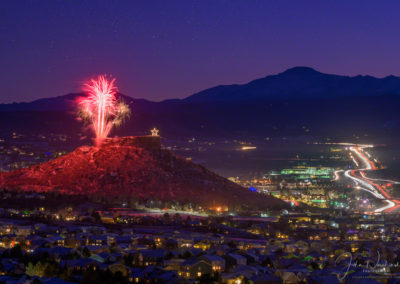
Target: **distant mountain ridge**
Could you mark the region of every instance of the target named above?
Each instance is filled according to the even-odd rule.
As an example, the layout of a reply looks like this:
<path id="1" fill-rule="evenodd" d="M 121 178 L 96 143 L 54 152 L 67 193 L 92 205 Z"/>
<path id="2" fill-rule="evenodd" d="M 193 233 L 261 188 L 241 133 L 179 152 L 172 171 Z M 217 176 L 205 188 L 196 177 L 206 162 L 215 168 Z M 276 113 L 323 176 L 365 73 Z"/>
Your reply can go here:
<path id="1" fill-rule="evenodd" d="M 146 134 L 153 127 L 158 127 L 164 137 L 203 137 L 214 138 L 219 137 L 244 138 L 255 137 L 260 140 L 269 137 L 300 137 L 305 140 L 319 137 L 342 140 L 347 140 L 356 137 L 364 137 L 364 143 L 378 138 L 382 141 L 391 141 L 397 136 L 400 142 L 400 77 L 390 76 L 380 79 L 369 76 L 357 76 L 353 77 L 324 74 L 307 67 L 296 67 L 279 74 L 265 77 L 242 85 L 216 86 L 183 99 L 167 100 L 160 102 L 153 102 L 143 99 L 137 99 L 119 94 L 122 99 L 130 105 L 132 112 L 131 119 L 112 134 L 123 136 Z M 73 134 L 82 131 L 92 135 L 83 129 L 82 123 L 76 120 L 76 98 L 83 94 L 69 94 L 64 96 L 37 100 L 29 103 L 0 104 L 0 135 L 8 135 L 13 132 L 46 134 L 63 132 Z"/>
<path id="2" fill-rule="evenodd" d="M 240 100 L 261 100 L 298 99 L 331 98 L 337 97 L 360 96 L 395 95 L 400 95 L 400 77 L 396 77 L 391 75 L 380 79 L 370 76 L 363 76 L 359 75 L 354 77 L 326 74 L 317 71 L 309 67 L 294 67 L 276 75 L 272 75 L 252 81 L 246 84 L 238 85 L 223 85 L 204 90 L 186 98 L 185 101 L 217 101 Z"/>
<path id="3" fill-rule="evenodd" d="M 0 104 L 0 111 L 67 111 L 76 109 L 77 98 L 84 96 L 84 93 L 71 93 L 65 95 L 54 97 L 38 99 L 31 102 L 25 102 L 6 104 Z M 132 103 L 134 99 L 130 97 L 120 94 L 117 95 L 128 103 Z M 140 101 L 147 101 L 145 100 L 137 100 Z"/>
<path id="4" fill-rule="evenodd" d="M 341 97 L 360 96 L 400 95 L 400 78 L 392 75 L 382 78 L 378 78 L 370 76 L 347 76 L 327 74 L 319 72 L 309 67 L 294 67 L 275 75 L 270 75 L 263 78 L 257 79 L 245 84 L 221 85 L 200 91 L 183 99 L 178 99 L 166 100 L 158 103 L 149 101 L 144 99 L 135 99 L 131 97 L 120 94 L 127 102 L 139 102 L 142 104 L 158 104 L 178 102 L 193 103 L 191 102 L 230 101 L 238 101 L 245 100 L 249 101 L 268 100 L 297 99 L 321 99 Z M 21 111 L 32 110 L 37 111 L 46 110 L 66 110 L 71 109 L 74 105 L 74 99 L 84 94 L 70 94 L 61 96 L 41 99 L 30 102 L 26 102 L 6 104 L 0 104 L 0 111 Z"/>

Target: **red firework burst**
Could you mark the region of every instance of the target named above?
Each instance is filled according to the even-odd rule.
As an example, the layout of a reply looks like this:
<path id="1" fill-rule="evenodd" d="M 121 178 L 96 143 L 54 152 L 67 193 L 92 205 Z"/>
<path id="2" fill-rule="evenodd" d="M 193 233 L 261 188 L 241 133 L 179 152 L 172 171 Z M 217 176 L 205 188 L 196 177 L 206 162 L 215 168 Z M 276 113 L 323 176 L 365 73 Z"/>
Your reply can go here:
<path id="1" fill-rule="evenodd" d="M 116 95 L 117 89 L 115 85 L 115 79 L 113 78 L 108 79 L 106 76 L 100 75 L 96 79 L 92 79 L 85 84 L 84 85 L 84 90 L 88 96 L 79 100 L 79 105 L 80 109 L 79 114 L 83 119 L 90 121 L 96 136 L 96 144 L 99 145 L 109 134 L 114 125 L 118 125 L 130 114 L 130 110 L 128 106 L 122 102 L 117 100 Z"/>

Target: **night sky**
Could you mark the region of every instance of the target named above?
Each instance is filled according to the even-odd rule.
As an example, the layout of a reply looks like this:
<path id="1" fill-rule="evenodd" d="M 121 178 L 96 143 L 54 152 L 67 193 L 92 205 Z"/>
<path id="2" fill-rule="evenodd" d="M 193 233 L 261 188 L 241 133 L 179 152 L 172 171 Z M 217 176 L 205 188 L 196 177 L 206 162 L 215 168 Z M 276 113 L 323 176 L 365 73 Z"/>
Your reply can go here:
<path id="1" fill-rule="evenodd" d="M 111 74 L 117 78 L 117 84 L 121 92 L 132 97 L 159 100 L 170 98 L 182 98 L 209 87 L 221 84 L 244 83 L 257 78 L 277 73 L 294 66 L 310 66 L 322 72 L 349 75 L 368 74 L 380 77 L 392 74 L 400 76 L 400 1 L 232 1 L 151 1 L 32 1 L 2 0 L 0 4 L 0 72 L 1 93 L 0 102 L 27 101 L 43 97 L 58 96 L 79 90 L 83 81 L 97 74 Z"/>

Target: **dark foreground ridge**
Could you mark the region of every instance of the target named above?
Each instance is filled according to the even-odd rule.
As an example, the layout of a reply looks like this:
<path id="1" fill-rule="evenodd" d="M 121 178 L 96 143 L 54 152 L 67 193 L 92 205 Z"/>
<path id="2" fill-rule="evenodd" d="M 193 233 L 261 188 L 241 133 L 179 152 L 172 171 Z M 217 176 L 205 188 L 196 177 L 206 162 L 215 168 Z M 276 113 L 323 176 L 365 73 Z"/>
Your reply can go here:
<path id="1" fill-rule="evenodd" d="M 275 198 L 252 192 L 192 162 L 177 156 L 161 147 L 160 138 L 151 136 L 143 137 L 126 137 L 109 139 L 100 147 L 83 146 L 68 154 L 48 162 L 12 172 L 0 173 L 0 186 L 10 190 L 35 191 L 42 192 L 55 191 L 68 194 L 96 195 L 110 197 L 132 197 L 143 200 L 155 200 L 187 202 L 209 207 L 216 206 L 226 206 L 233 208 L 243 206 L 254 209 L 279 209 L 287 206 L 285 202 Z"/>

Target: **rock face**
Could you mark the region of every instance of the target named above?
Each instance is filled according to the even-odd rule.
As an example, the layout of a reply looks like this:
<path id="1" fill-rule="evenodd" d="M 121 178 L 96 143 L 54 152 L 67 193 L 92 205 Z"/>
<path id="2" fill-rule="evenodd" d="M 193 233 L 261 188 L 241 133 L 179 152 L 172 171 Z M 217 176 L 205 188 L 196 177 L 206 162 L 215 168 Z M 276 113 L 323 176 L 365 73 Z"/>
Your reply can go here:
<path id="1" fill-rule="evenodd" d="M 244 204 L 252 208 L 268 208 L 279 209 L 287 206 L 284 201 L 252 192 L 200 166 L 175 155 L 169 151 L 161 148 L 159 137 L 147 136 L 145 137 L 126 137 L 109 139 L 103 143 L 101 147 L 93 147 L 83 146 L 68 154 L 48 162 L 12 172 L 0 173 L 0 187 L 12 190 L 39 191 L 56 191 L 69 194 L 80 194 L 108 196 L 112 197 L 119 196 L 135 197 L 139 199 L 170 200 L 182 202 L 192 202 L 204 206 L 226 206 L 230 207 Z"/>

